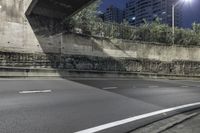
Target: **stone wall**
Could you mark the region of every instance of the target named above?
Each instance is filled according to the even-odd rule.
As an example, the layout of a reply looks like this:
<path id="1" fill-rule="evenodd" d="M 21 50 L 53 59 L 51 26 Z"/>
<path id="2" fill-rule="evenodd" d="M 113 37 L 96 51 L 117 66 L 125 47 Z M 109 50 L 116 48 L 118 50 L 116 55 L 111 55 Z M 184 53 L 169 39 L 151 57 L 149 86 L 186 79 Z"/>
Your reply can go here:
<path id="1" fill-rule="evenodd" d="M 0 67 L 20 67 L 25 68 L 23 67 L 30 68 L 53 68 L 57 69 L 78 70 L 90 70 L 102 72 L 110 71 L 115 72 L 128 72 L 147 73 L 166 74 L 170 74 L 196 76 L 200 76 L 200 62 L 194 61 L 183 61 L 179 60 L 170 62 L 163 62 L 158 60 L 154 60 L 135 58 L 123 58 L 101 57 L 97 56 L 75 55 L 63 55 L 61 56 L 57 54 L 35 54 L 15 53 L 1 52 L 0 55 Z"/>

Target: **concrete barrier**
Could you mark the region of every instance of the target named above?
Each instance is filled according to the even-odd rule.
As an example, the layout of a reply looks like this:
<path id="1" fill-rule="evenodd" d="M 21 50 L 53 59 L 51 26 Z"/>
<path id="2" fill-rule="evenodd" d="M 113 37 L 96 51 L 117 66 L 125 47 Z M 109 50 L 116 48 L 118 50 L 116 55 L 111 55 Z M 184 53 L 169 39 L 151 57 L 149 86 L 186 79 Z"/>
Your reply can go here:
<path id="1" fill-rule="evenodd" d="M 142 78 L 164 79 L 186 79 L 199 80 L 200 78 L 200 76 L 192 76 L 180 75 L 164 74 L 150 73 L 146 73 L 126 72 L 122 72 L 102 71 L 83 71 L 85 70 L 79 71 L 75 70 L 55 69 L 40 69 L 26 68 L 8 67 L 0 67 L 0 78 L 56 78 L 75 79 L 81 79 L 79 78 L 86 79 L 98 79 L 98 78 L 102 79 L 106 78 L 117 79 L 121 79 Z"/>

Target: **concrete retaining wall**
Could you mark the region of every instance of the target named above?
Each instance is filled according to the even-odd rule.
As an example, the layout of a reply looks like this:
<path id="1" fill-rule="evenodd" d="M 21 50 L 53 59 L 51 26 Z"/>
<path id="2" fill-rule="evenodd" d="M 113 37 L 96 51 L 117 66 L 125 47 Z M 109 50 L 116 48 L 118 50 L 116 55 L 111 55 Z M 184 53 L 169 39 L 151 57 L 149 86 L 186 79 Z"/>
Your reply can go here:
<path id="1" fill-rule="evenodd" d="M 171 74 L 169 75 L 200 76 L 200 47 L 196 46 L 186 47 L 182 46 L 162 44 L 135 42 L 124 40 L 100 38 L 88 36 L 61 32 L 63 29 L 59 29 L 54 27 L 52 29 L 52 25 L 56 25 L 57 19 L 53 19 L 43 15 L 33 14 L 29 17 L 24 15 L 32 0 L 0 0 L 0 67 L 19 67 L 24 68 L 24 67 L 41 69 L 43 68 L 66 69 L 64 70 L 84 71 L 113 72 L 148 73 L 161 74 L 166 75 Z M 59 30 L 61 33 L 58 33 Z M 60 73 L 61 77 L 62 73 Z"/>
<path id="2" fill-rule="evenodd" d="M 118 58 L 108 57 L 93 56 L 83 55 L 74 55 L 68 54 L 70 55 L 50 54 L 34 54 L 26 53 L 0 52 L 0 67 L 15 67 L 22 68 L 26 67 L 32 69 L 50 69 L 48 68 L 60 69 L 78 71 L 85 71 L 112 72 L 127 72 L 134 73 L 132 72 L 141 73 L 148 73 L 161 74 L 165 75 L 167 74 L 176 75 L 195 76 L 199 76 L 200 74 L 200 62 L 196 61 L 187 61 L 175 60 L 170 62 L 166 62 L 158 60 L 154 60 L 138 58 L 128 58 L 122 57 Z"/>
<path id="3" fill-rule="evenodd" d="M 151 78 L 158 79 L 156 78 L 163 79 L 186 79 L 199 80 L 200 76 L 195 76 L 177 75 L 165 74 L 145 73 L 138 73 L 126 72 L 122 72 L 98 71 L 86 71 L 74 70 L 52 69 L 40 69 L 20 68 L 16 68 L 10 67 L 12 68 L 6 67 L 7 68 L 1 67 L 0 68 L 0 78 L 37 78 L 35 79 L 42 78 L 48 78 L 48 77 L 52 79 L 53 77 L 57 78 L 59 77 L 67 79 L 81 79 L 79 78 L 86 79 L 104 79 L 106 76 L 106 78 L 117 79 L 122 78 L 120 79 L 141 78 Z"/>
<path id="4" fill-rule="evenodd" d="M 146 59 L 163 61 L 170 62 L 174 60 L 196 61 L 200 61 L 200 47 L 198 46 L 186 47 L 174 45 L 160 44 L 147 43 L 137 42 L 133 42 L 125 40 L 111 39 L 112 40 L 107 39 L 103 39 L 96 37 L 91 37 L 72 34 L 64 34 L 62 37 L 62 53 L 65 54 L 70 54 L 87 55 L 105 57 L 112 57 L 117 58 L 121 57 L 128 58 L 141 58 Z"/>

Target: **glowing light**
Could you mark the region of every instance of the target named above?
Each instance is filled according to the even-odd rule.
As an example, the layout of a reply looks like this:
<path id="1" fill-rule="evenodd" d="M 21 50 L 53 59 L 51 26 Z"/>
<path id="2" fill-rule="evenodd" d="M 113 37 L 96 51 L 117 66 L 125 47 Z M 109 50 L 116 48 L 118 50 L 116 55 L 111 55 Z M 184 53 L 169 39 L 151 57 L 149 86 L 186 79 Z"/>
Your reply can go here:
<path id="1" fill-rule="evenodd" d="M 183 0 L 187 3 L 192 3 L 192 0 Z"/>
<path id="2" fill-rule="evenodd" d="M 136 20 L 136 17 L 132 17 L 132 20 Z"/>

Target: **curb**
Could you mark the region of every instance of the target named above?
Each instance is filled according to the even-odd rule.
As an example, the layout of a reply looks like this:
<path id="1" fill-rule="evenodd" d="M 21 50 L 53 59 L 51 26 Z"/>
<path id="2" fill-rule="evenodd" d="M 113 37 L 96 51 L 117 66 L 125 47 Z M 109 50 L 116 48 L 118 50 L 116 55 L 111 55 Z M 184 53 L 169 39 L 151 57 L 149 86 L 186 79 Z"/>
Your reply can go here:
<path id="1" fill-rule="evenodd" d="M 142 78 L 161 79 L 166 79 L 177 80 L 186 79 L 199 80 L 200 78 L 200 74 L 199 76 L 183 75 L 175 75 L 165 74 L 149 73 L 129 72 L 125 72 L 103 71 L 83 70 L 72 70 L 64 69 L 38 68 L 30 68 L 12 67 L 0 67 L 0 78 L 13 78 L 20 77 L 24 78 L 29 77 L 54 77 L 71 78 L 75 78 L 73 79 L 80 78 L 93 78 L 91 79 L 98 78 L 115 78 L 119 79 L 120 78 L 124 79 L 127 78 L 127 79 L 134 78 L 139 78 L 144 79 Z"/>

